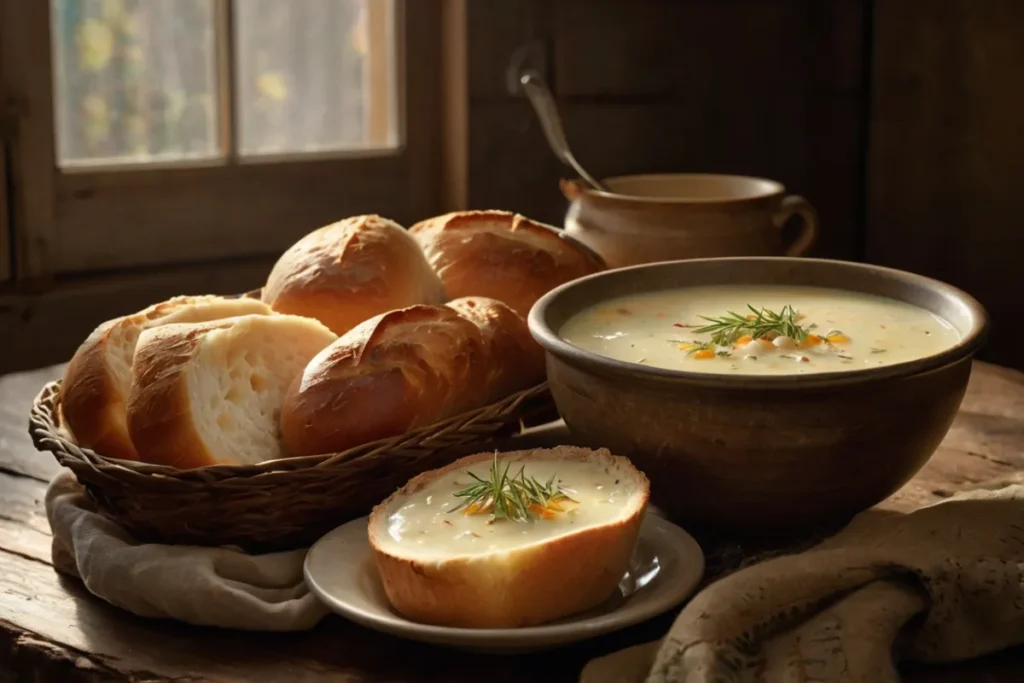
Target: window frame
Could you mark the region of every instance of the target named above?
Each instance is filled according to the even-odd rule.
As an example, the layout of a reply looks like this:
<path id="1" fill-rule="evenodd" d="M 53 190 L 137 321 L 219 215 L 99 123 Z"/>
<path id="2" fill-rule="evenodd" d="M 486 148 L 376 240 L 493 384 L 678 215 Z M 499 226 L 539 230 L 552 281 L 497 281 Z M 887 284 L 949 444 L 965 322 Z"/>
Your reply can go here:
<path id="1" fill-rule="evenodd" d="M 276 254 L 309 230 L 347 215 L 376 212 L 406 223 L 438 212 L 441 202 L 440 157 L 441 27 L 439 2 L 395 0 L 397 96 L 400 148 L 388 151 L 234 159 L 190 165 L 61 169 L 57 166 L 49 0 L 0 0 L 0 88 L 18 119 L 11 151 L 14 229 L 18 246 L 16 273 L 20 279 L 43 279 L 63 275 Z M 219 22 L 230 20 L 230 0 L 214 0 Z M 223 66 L 219 81 L 230 89 L 231 80 L 224 81 Z M 221 86 L 221 97 L 230 96 L 230 91 Z"/>
<path id="2" fill-rule="evenodd" d="M 3 135 L 4 121 L 0 119 L 0 284 L 12 279 L 13 256 L 12 251 L 12 227 L 10 223 L 11 208 L 7 193 L 8 183 L 7 160 L 7 145 Z"/>

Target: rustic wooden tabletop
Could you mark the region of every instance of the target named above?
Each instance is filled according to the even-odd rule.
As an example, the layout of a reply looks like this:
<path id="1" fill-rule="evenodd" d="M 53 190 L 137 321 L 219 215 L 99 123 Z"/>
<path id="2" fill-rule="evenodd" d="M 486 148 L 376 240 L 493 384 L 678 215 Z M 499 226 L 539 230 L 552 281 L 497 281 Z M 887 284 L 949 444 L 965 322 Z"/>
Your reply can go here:
<path id="1" fill-rule="evenodd" d="M 72 683 L 184 681 L 210 683 L 292 683 L 342 681 L 349 683 L 435 681 L 477 683 L 483 678 L 493 682 L 569 683 L 575 681 L 583 664 L 591 657 L 659 637 L 669 627 L 673 614 L 586 644 L 542 654 L 499 658 L 448 651 L 380 635 L 332 616 L 311 632 L 295 634 L 257 634 L 221 631 L 137 618 L 90 596 L 79 583 L 56 574 L 50 563 L 50 533 L 41 504 L 47 480 L 59 469 L 50 455 L 35 452 L 27 436 L 28 405 L 43 383 L 59 376 L 58 367 L 0 378 L 0 683 L 19 681 Z M 1024 374 L 978 362 L 962 409 L 946 440 L 921 474 L 881 506 L 902 513 L 939 500 L 976 483 L 1011 475 L 1024 465 Z M 1018 683 L 1024 666 L 1024 646 L 976 661 L 941 667 L 916 667 L 905 671 L 909 683 Z M 724 540 L 708 550 L 710 566 L 721 571 L 748 551 Z"/>

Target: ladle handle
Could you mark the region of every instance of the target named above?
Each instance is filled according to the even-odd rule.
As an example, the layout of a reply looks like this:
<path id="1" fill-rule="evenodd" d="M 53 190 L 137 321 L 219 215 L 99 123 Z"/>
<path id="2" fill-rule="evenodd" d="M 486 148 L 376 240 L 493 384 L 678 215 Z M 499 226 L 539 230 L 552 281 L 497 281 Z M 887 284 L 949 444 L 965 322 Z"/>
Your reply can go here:
<path id="1" fill-rule="evenodd" d="M 520 78 L 521 84 L 537 114 L 550 147 L 559 159 L 565 164 L 571 167 L 589 184 L 593 187 L 600 190 L 607 190 L 601 183 L 589 175 L 575 159 L 569 147 L 554 98 L 542 77 L 536 71 L 527 71 Z"/>

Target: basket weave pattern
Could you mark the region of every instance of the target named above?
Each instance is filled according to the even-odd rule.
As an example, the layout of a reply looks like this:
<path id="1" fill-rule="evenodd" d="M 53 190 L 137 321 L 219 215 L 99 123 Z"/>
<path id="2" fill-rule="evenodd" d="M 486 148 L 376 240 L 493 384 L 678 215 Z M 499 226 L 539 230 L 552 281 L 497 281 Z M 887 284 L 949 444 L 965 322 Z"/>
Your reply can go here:
<path id="1" fill-rule="evenodd" d="M 461 455 L 491 446 L 495 438 L 516 433 L 524 426 L 556 418 L 546 383 L 514 394 L 501 401 L 398 436 L 369 443 L 340 453 L 275 460 L 253 465 L 219 465 L 189 470 L 106 458 L 74 444 L 60 425 L 59 381 L 46 384 L 32 405 L 29 430 L 37 450 L 52 452 L 60 464 L 71 469 L 101 510 L 141 540 L 213 546 L 230 545 L 257 552 L 305 546 L 338 525 L 365 514 L 415 474 L 448 464 Z"/>

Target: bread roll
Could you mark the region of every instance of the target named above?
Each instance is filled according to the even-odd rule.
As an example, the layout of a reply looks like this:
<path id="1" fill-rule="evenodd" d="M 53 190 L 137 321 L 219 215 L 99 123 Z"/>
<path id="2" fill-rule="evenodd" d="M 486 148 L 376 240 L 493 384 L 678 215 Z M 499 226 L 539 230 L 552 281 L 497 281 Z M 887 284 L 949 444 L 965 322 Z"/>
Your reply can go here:
<path id="1" fill-rule="evenodd" d="M 275 312 L 313 317 L 338 334 L 343 334 L 360 323 L 380 313 L 417 304 L 437 304 L 443 302 L 443 289 L 416 243 L 402 227 L 389 220 L 373 214 L 349 218 L 316 230 L 298 241 L 282 255 L 273 268 L 263 291 L 263 298 Z"/>
<path id="2" fill-rule="evenodd" d="M 495 402 L 521 389 L 539 384 L 544 378 L 544 353 L 542 348 L 533 338 L 524 319 L 507 305 L 499 301 L 483 297 L 466 297 L 446 303 L 463 317 L 475 323 L 480 330 L 488 357 L 497 361 L 486 365 L 483 386 L 489 387 L 487 403 Z"/>
<path id="3" fill-rule="evenodd" d="M 561 237 L 557 230 L 513 213 L 501 211 L 471 211 L 451 213 L 416 224 L 410 230 L 423 249 L 430 263 L 442 281 L 447 296 L 452 299 L 470 296 L 482 296 L 504 301 L 525 319 L 536 300 L 558 285 L 597 271 L 603 267 L 597 259 Z"/>
<path id="4" fill-rule="evenodd" d="M 564 446 L 556 448 L 470 456 L 439 470 L 418 475 L 371 512 L 367 534 L 387 598 L 397 611 L 413 621 L 461 628 L 513 628 L 537 625 L 596 607 L 611 596 L 628 567 L 649 501 L 649 480 L 626 459 L 607 452 Z M 529 505 L 532 519 L 522 521 L 492 516 L 492 508 L 455 509 L 467 499 L 454 496 L 472 482 L 469 472 L 488 481 L 493 470 L 502 471 L 509 466 L 509 476 L 517 476 L 521 466 L 527 480 L 558 482 L 572 498 L 546 507 Z"/>
<path id="5" fill-rule="evenodd" d="M 104 456 L 130 460 L 139 459 L 126 431 L 125 404 L 130 388 L 132 361 L 139 335 L 145 330 L 165 324 L 208 321 L 249 314 L 272 314 L 267 305 L 255 299 L 211 296 L 180 296 L 152 306 L 138 313 L 108 321 L 97 328 L 76 351 L 65 372 L 60 395 L 64 423 L 80 446 L 92 449 Z"/>
<path id="6" fill-rule="evenodd" d="M 282 432 L 286 450 L 299 455 L 336 452 L 381 438 L 393 436 L 484 405 L 504 395 L 539 383 L 544 377 L 543 357 L 527 343 L 528 332 L 524 320 L 498 301 L 479 299 L 472 302 L 453 302 L 453 306 L 418 305 L 382 314 L 362 323 L 317 355 L 288 391 L 282 414 Z"/>
<path id="7" fill-rule="evenodd" d="M 207 323 L 167 325 L 142 332 L 134 358 L 132 385 L 127 407 L 127 429 L 142 461 L 185 469 L 217 464 L 252 464 L 285 456 L 280 445 L 280 414 L 284 392 L 310 359 L 337 337 L 316 320 L 297 316 L 275 315 L 241 317 Z"/>

